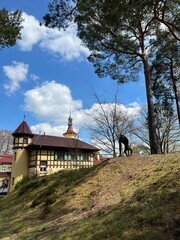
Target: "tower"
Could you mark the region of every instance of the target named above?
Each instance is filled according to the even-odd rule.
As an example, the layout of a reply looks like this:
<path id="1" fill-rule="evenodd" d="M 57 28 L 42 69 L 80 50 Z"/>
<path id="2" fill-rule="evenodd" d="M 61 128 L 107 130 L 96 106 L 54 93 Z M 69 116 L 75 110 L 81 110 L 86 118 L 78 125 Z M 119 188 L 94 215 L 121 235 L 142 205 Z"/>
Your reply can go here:
<path id="1" fill-rule="evenodd" d="M 77 134 L 77 133 L 74 132 L 72 125 L 72 120 L 73 120 L 71 116 L 71 114 L 68 119 L 68 127 L 67 131 L 63 134 L 65 136 L 63 137 L 72 138 L 76 138 Z"/>
<path id="2" fill-rule="evenodd" d="M 23 177 L 28 176 L 29 170 L 29 154 L 27 149 L 26 148 L 27 145 L 32 142 L 33 135 L 30 129 L 25 120 L 25 116 L 24 119 L 22 122 L 12 134 L 13 138 L 14 136 L 13 143 L 13 150 L 14 150 L 12 166 L 12 171 L 10 187 L 10 191 L 13 190 L 14 187 L 16 183 L 22 179 Z"/>

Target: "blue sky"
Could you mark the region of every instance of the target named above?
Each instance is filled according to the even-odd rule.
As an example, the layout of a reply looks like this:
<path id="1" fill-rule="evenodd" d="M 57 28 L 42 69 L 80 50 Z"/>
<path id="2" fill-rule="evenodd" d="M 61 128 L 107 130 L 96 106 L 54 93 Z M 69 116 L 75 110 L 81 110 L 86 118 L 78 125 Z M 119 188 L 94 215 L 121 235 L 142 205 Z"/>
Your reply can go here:
<path id="1" fill-rule="evenodd" d="M 6 7 L 10 12 L 18 9 L 22 11 L 24 20 L 23 24 L 22 39 L 13 47 L 4 49 L 0 51 L 1 56 L 0 67 L 0 106 L 1 112 L 0 129 L 15 130 L 26 114 L 26 120 L 33 132 L 46 132 L 46 134 L 61 135 L 66 131 L 67 125 L 67 119 L 71 111 L 73 119 L 73 125 L 76 131 L 80 131 L 83 138 L 83 127 L 89 120 L 84 112 L 91 112 L 97 101 L 93 95 L 93 89 L 102 101 L 112 99 L 117 87 L 117 82 L 109 78 L 101 79 L 95 74 L 92 64 L 87 61 L 87 57 L 89 53 L 88 49 L 82 46 L 81 42 L 76 35 L 76 26 L 72 26 L 65 32 L 38 26 L 39 22 L 47 11 L 49 0 L 0 0 L 0 8 Z M 119 86 L 118 98 L 122 109 L 131 113 L 139 112 L 140 106 L 146 103 L 144 81 L 143 77 L 138 83 L 130 83 Z"/>

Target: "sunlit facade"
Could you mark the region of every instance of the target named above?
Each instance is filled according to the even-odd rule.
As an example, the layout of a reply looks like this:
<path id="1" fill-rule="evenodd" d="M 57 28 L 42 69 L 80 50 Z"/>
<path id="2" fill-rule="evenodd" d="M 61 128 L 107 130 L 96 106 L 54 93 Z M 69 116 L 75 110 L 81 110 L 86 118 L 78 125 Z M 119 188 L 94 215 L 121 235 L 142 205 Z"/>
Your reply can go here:
<path id="1" fill-rule="evenodd" d="M 23 177 L 33 175 L 39 176 L 47 174 L 51 174 L 61 170 L 69 169 L 86 168 L 93 166 L 93 161 L 94 155 L 100 150 L 95 147 L 76 138 L 76 134 L 72 127 L 72 119 L 69 117 L 68 128 L 63 137 L 52 136 L 43 134 L 33 134 L 30 129 L 25 120 L 24 120 L 12 134 L 14 138 L 13 148 L 14 152 L 13 156 L 12 169 L 10 188 L 10 192 L 13 190 L 17 182 L 21 180 Z"/>

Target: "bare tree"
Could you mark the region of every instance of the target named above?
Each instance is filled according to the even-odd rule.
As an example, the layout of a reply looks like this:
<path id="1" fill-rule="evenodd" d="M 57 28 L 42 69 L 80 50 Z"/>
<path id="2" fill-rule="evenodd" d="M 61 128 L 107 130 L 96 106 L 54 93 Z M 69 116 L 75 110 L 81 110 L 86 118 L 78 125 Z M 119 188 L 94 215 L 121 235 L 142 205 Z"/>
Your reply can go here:
<path id="1" fill-rule="evenodd" d="M 11 153 L 12 152 L 13 138 L 11 134 L 13 132 L 6 130 L 0 130 L 0 154 L 9 153 Z"/>
<path id="2" fill-rule="evenodd" d="M 178 125 L 178 119 L 177 115 L 167 116 L 166 118 L 163 112 L 158 111 L 160 112 L 157 112 L 157 123 L 158 121 L 156 133 L 161 152 L 162 154 L 167 153 L 169 153 L 179 151 L 180 145 L 180 131 Z M 147 113 L 147 109 L 143 108 L 139 119 L 138 120 L 136 129 L 134 132 L 135 136 L 140 139 L 141 143 L 145 146 L 150 149 L 150 145 L 148 132 Z"/>
<path id="3" fill-rule="evenodd" d="M 151 154 L 149 146 L 147 146 L 143 144 L 137 144 L 133 146 L 133 155 L 150 155 Z"/>
<path id="4" fill-rule="evenodd" d="M 87 112 L 86 114 L 92 119 L 91 124 L 87 126 L 91 134 L 92 139 L 100 149 L 107 154 L 112 155 L 113 155 L 113 157 L 117 156 L 117 152 L 119 152 L 119 145 L 118 140 L 119 134 L 122 134 L 127 135 L 132 133 L 134 129 L 134 120 L 135 116 L 125 112 L 123 109 L 122 104 L 119 104 L 117 100 L 117 96 L 118 90 L 115 94 L 113 103 L 106 103 L 108 102 L 102 103 L 102 102 L 96 94 L 95 95 L 96 101 L 97 99 L 97 103 L 98 104 L 94 105 L 92 112 Z"/>

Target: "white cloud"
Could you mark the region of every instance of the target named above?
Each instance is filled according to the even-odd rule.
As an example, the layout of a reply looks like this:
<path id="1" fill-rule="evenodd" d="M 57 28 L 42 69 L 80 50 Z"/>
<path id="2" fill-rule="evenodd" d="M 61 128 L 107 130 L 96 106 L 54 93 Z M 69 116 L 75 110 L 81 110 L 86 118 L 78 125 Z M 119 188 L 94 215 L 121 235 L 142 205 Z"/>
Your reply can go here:
<path id="1" fill-rule="evenodd" d="M 33 133 L 42 134 L 50 135 L 55 136 L 62 136 L 65 131 L 66 131 L 67 125 L 65 127 L 64 125 L 58 126 L 53 126 L 49 123 L 47 122 L 43 122 L 45 123 L 41 123 L 34 126 L 31 126 L 31 129 Z"/>
<path id="2" fill-rule="evenodd" d="M 83 109 L 82 102 L 81 100 L 73 100 L 70 89 L 66 86 L 61 84 L 54 81 L 50 82 L 45 82 L 40 86 L 28 91 L 24 94 L 25 98 L 24 103 L 24 110 L 31 112 L 36 116 L 36 118 L 43 122 L 31 127 L 32 131 L 36 133 L 40 131 L 43 135 L 44 131 L 46 134 L 62 136 L 62 134 L 66 131 L 67 127 L 68 118 L 71 110 L 72 115 L 73 119 L 73 124 L 74 130 L 78 133 L 79 129 L 81 131 L 84 127 L 93 122 L 89 115 L 95 115 L 96 109 L 100 109 L 100 105 L 96 102 L 90 109 Z M 139 104 L 134 102 L 127 106 L 120 104 L 116 107 L 123 113 L 128 114 L 132 117 L 136 117 L 140 111 L 141 108 Z M 108 104 L 103 104 L 101 105 L 105 111 L 109 111 L 113 106 L 112 102 Z"/>
<path id="3" fill-rule="evenodd" d="M 81 45 L 81 41 L 76 35 L 76 25 L 72 24 L 66 31 L 62 30 L 54 29 L 50 29 L 44 26 L 40 26 L 38 21 L 34 16 L 23 13 L 23 17 L 25 20 L 23 24 L 24 27 L 22 31 L 22 39 L 18 41 L 19 48 L 23 51 L 31 51 L 34 46 L 37 45 L 42 49 L 51 53 L 59 56 L 61 60 L 71 61 L 74 60 L 80 59 L 84 56 L 86 56 L 89 54 L 89 50 L 83 46 Z"/>
<path id="4" fill-rule="evenodd" d="M 12 65 L 3 66 L 3 70 L 4 74 L 8 79 L 8 80 L 4 85 L 5 90 L 6 90 L 8 95 L 12 94 L 20 88 L 20 83 L 26 81 L 26 77 L 29 69 L 29 65 L 22 62 L 19 62 L 13 61 Z"/>
<path id="5" fill-rule="evenodd" d="M 30 78 L 34 81 L 36 81 L 40 79 L 40 77 L 34 74 L 30 74 Z"/>
<path id="6" fill-rule="evenodd" d="M 23 17 L 24 19 L 23 24 L 22 35 L 22 39 L 18 41 L 18 45 L 19 45 L 21 50 L 24 51 L 31 51 L 34 45 L 39 43 L 41 40 L 41 39 L 45 37 L 46 33 L 39 25 L 39 23 L 37 19 L 33 16 L 32 15 L 28 15 L 25 13 L 23 13 Z"/>
<path id="7" fill-rule="evenodd" d="M 138 116 L 141 110 L 141 106 L 136 102 L 132 102 L 134 103 L 131 103 L 126 107 L 125 112 L 130 116 L 134 118 L 137 117 L 137 114 Z"/>
<path id="8" fill-rule="evenodd" d="M 122 104 L 117 104 L 116 106 L 117 112 L 118 112 L 125 116 L 129 116 L 131 118 L 135 118 L 140 113 L 141 107 L 137 102 L 132 102 L 134 103 L 131 103 L 127 106 L 126 106 Z M 104 115 L 103 111 L 108 117 L 108 113 L 110 115 L 114 110 L 114 105 L 113 103 L 109 103 L 101 104 L 101 106 L 97 103 L 96 103 L 89 109 L 85 110 L 85 113 L 87 110 L 88 115 L 95 116 L 95 114 L 103 113 L 101 114 Z"/>
<path id="9" fill-rule="evenodd" d="M 82 104 L 81 100 L 73 100 L 70 89 L 66 86 L 53 81 L 49 82 L 45 82 L 40 86 L 36 87 L 33 89 L 28 91 L 24 94 L 25 98 L 25 102 L 24 107 L 25 110 L 31 112 L 39 119 L 45 121 L 60 123 L 62 123 L 67 120 L 68 116 L 69 116 L 70 110 L 74 112 L 78 111 L 82 108 Z"/>

